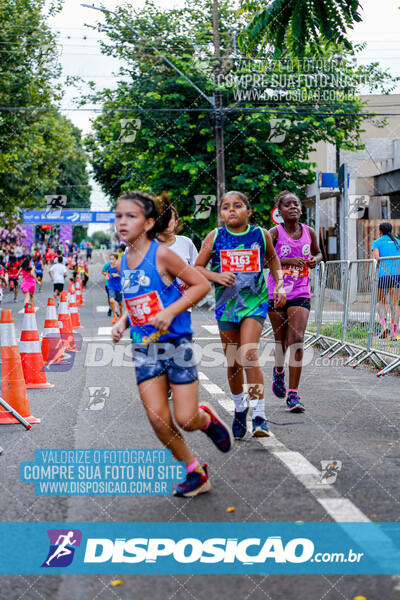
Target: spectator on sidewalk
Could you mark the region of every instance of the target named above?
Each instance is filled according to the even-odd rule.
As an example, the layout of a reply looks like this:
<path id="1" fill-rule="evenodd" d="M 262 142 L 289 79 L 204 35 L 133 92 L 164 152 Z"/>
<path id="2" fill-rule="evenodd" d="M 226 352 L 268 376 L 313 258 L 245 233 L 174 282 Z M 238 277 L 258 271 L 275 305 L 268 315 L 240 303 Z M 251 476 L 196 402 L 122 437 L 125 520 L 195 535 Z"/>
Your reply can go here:
<path id="1" fill-rule="evenodd" d="M 377 260 L 384 257 L 398 257 L 394 260 L 384 260 L 380 262 L 379 269 L 378 285 L 377 308 L 382 326 L 382 331 L 378 338 L 383 339 L 390 335 L 392 340 L 397 340 L 399 313 L 400 277 L 400 241 L 392 234 L 392 225 L 388 222 L 384 222 L 379 225 L 380 237 L 373 242 L 372 247 L 373 258 Z M 390 308 L 391 318 L 391 330 L 388 325 L 388 308 Z"/>

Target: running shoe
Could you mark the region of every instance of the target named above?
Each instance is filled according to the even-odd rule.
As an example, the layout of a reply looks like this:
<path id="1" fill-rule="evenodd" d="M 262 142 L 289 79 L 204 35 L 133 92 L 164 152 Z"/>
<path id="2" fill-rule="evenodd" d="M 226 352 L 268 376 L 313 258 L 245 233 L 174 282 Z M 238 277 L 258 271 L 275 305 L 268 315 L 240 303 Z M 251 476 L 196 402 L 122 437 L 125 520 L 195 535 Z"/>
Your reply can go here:
<path id="1" fill-rule="evenodd" d="M 285 376 L 284 370 L 279 374 L 275 366 L 273 369 L 273 377 L 272 390 L 275 396 L 282 399 L 286 397 L 286 389 L 284 380 Z"/>
<path id="2" fill-rule="evenodd" d="M 295 392 L 289 392 L 286 403 L 286 411 L 294 413 L 301 413 L 305 411 L 305 406 L 301 403 L 300 398 Z"/>
<path id="3" fill-rule="evenodd" d="M 204 403 L 198 407 L 210 415 L 211 421 L 207 429 L 203 431 L 213 442 L 220 451 L 225 453 L 229 451 L 233 444 L 232 436 L 230 430 L 226 424 L 221 420 L 213 407 L 206 403 Z"/>
<path id="4" fill-rule="evenodd" d="M 385 328 L 378 337 L 378 339 L 384 339 L 390 335 L 390 330 L 389 328 Z"/>
<path id="5" fill-rule="evenodd" d="M 107 314 L 108 317 L 111 317 L 112 316 L 112 312 L 111 308 L 109 308 Z"/>
<path id="6" fill-rule="evenodd" d="M 245 435 L 247 431 L 247 426 L 246 419 L 248 412 L 249 408 L 247 407 L 244 411 L 240 412 L 235 411 L 234 416 L 234 420 L 232 426 L 232 432 L 235 439 L 242 439 Z"/>
<path id="7" fill-rule="evenodd" d="M 252 434 L 253 437 L 268 437 L 272 434 L 271 433 L 268 428 L 267 423 L 265 418 L 258 416 L 256 416 L 252 421 L 253 425 Z"/>
<path id="8" fill-rule="evenodd" d="M 174 495 L 180 497 L 193 497 L 199 494 L 207 492 L 211 489 L 211 485 L 208 474 L 207 464 L 204 464 L 203 467 L 197 468 L 199 469 L 187 474 L 185 482 L 178 483 L 174 491 Z"/>
<path id="9" fill-rule="evenodd" d="M 117 316 L 115 315 L 112 320 L 112 322 L 113 324 L 117 322 L 118 320 Z"/>

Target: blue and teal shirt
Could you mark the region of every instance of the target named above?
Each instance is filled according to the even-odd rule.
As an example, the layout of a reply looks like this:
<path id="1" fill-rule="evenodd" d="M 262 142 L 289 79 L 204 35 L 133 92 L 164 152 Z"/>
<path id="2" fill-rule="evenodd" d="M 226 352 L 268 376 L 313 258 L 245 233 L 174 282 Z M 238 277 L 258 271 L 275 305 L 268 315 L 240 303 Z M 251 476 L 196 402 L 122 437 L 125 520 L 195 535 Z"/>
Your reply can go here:
<path id="1" fill-rule="evenodd" d="M 372 249 L 378 249 L 380 258 L 387 257 L 398 257 L 397 260 L 385 260 L 380 263 L 379 277 L 394 275 L 400 275 L 400 239 L 398 242 L 399 247 L 397 247 L 394 241 L 387 235 L 384 235 L 374 241 L 372 245 Z"/>
<path id="2" fill-rule="evenodd" d="M 244 318 L 253 316 L 266 317 L 268 310 L 268 292 L 265 281 L 263 271 L 266 243 L 262 229 L 256 225 L 249 225 L 245 232 L 237 234 L 230 232 L 225 226 L 216 230 L 211 257 L 211 269 L 215 272 L 221 272 L 221 250 L 244 250 L 248 249 L 259 250 L 258 270 L 254 272 L 236 272 L 236 279 L 234 284 L 228 287 L 215 283 L 215 314 L 217 321 L 241 322 Z M 244 260 L 240 257 L 235 257 L 235 261 Z M 257 253 L 253 252 L 252 261 Z M 223 253 L 225 262 L 225 253 Z"/>

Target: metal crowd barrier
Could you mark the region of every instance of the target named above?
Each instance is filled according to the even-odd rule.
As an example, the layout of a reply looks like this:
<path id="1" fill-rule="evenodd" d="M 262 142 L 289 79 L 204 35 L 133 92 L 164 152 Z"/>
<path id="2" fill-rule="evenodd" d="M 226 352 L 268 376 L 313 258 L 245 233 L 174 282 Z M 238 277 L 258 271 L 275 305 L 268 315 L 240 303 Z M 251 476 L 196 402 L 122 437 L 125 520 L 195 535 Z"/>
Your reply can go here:
<path id="1" fill-rule="evenodd" d="M 346 352 L 349 356 L 343 365 L 351 365 L 354 369 L 368 359 L 379 369 L 377 376 L 382 376 L 400 366 L 400 333 L 399 328 L 400 306 L 400 257 L 385 257 L 378 260 L 366 259 L 347 261 L 329 261 L 318 265 L 316 269 L 310 271 L 311 301 L 310 322 L 314 323 L 315 331 L 306 330 L 305 349 L 318 343 L 323 349 L 321 356 L 327 355 L 331 358 L 340 352 Z M 268 320 L 260 337 L 267 338 L 274 333 Z M 267 269 L 263 275 L 269 275 Z"/>
<path id="2" fill-rule="evenodd" d="M 317 326 L 318 335 L 312 341 L 327 345 L 321 356 L 329 354 L 329 358 L 340 352 L 346 351 L 350 356 L 344 364 L 356 367 L 367 359 L 371 360 L 380 370 L 376 376 L 384 375 L 400 365 L 400 336 L 398 331 L 400 290 L 400 257 L 388 257 L 377 260 L 327 261 L 321 289 L 321 308 L 318 315 Z M 395 359 L 388 363 L 388 358 Z"/>
<path id="3" fill-rule="evenodd" d="M 319 332 L 318 341 L 325 343 L 326 347 L 320 356 L 324 356 L 329 353 L 331 357 L 343 350 L 347 349 L 347 345 L 345 341 L 346 323 L 346 308 L 348 301 L 349 279 L 349 261 L 330 261 L 326 263 L 321 289 L 320 307 L 317 326 Z"/>
<path id="4" fill-rule="evenodd" d="M 310 321 L 314 315 L 314 321 L 316 325 L 316 333 L 306 332 L 306 335 L 304 349 L 312 346 L 316 343 L 321 341 L 320 330 L 321 319 L 320 314 L 322 307 L 322 293 L 325 275 L 325 263 L 322 262 L 317 265 L 315 269 L 310 270 L 310 280 L 311 304 Z"/>

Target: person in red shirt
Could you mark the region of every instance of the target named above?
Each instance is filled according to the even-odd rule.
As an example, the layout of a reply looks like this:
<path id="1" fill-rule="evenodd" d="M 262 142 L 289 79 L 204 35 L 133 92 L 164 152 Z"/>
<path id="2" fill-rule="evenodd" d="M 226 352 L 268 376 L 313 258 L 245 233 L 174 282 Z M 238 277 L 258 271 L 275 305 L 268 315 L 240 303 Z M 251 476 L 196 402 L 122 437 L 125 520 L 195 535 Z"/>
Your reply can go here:
<path id="1" fill-rule="evenodd" d="M 9 260 L 7 264 L 7 268 L 9 283 L 9 287 L 10 291 L 14 290 L 14 302 L 17 302 L 18 290 L 18 275 L 20 264 L 17 260 L 15 255 L 10 255 Z"/>
<path id="2" fill-rule="evenodd" d="M 46 250 L 45 255 L 45 260 L 46 264 L 49 264 L 52 260 L 52 251 L 50 247 L 49 246 Z"/>
<path id="3" fill-rule="evenodd" d="M 42 257 L 40 252 L 38 248 L 36 246 L 34 256 L 34 261 L 40 260 Z"/>

